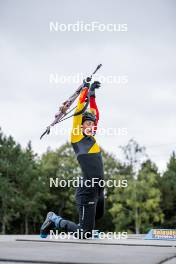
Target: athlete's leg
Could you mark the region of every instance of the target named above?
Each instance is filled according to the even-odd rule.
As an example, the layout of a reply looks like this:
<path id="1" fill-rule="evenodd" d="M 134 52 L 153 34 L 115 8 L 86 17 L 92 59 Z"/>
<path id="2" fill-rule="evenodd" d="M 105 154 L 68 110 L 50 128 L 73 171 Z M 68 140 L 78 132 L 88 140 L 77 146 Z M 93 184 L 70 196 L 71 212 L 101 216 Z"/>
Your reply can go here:
<path id="1" fill-rule="evenodd" d="M 57 215 L 53 212 L 49 212 L 43 224 L 42 225 L 41 229 L 40 234 L 42 238 L 46 238 L 50 231 L 50 230 L 55 229 L 63 228 L 66 232 L 75 232 L 81 227 L 75 223 L 71 221 L 63 219 L 63 218 Z"/>
<path id="2" fill-rule="evenodd" d="M 92 236 L 92 231 L 94 230 L 95 224 L 96 207 L 97 203 L 97 192 L 95 188 L 92 193 L 92 190 L 89 194 L 88 191 L 85 195 L 84 190 L 79 190 L 79 194 L 77 191 L 76 200 L 76 201 L 79 213 L 79 222 L 80 228 L 82 232 L 85 236 L 84 238 L 87 238 Z"/>
<path id="3" fill-rule="evenodd" d="M 77 224 L 69 220 L 64 219 L 52 212 L 49 212 L 41 228 L 41 237 L 46 238 L 49 233 L 51 229 L 57 229 L 61 228 L 62 229 L 66 232 L 77 233 L 80 239 L 81 238 L 87 238 L 92 236 L 92 230 L 94 229 L 95 223 L 96 206 L 96 202 L 91 201 L 89 205 L 89 203 L 85 204 L 80 204 L 78 205 L 79 213 L 79 224 Z"/>
<path id="4" fill-rule="evenodd" d="M 87 238 L 91 236 L 92 236 L 92 230 L 94 230 L 95 224 L 95 220 L 97 203 L 97 199 L 98 195 L 96 190 L 94 194 L 93 197 L 91 192 L 91 198 L 90 195 L 85 195 L 77 196 L 76 199 L 79 212 L 79 224 L 77 224 L 71 221 L 64 219 L 61 217 L 52 212 L 48 213 L 48 214 L 41 228 L 41 235 L 42 237 L 46 237 L 49 233 L 51 229 L 57 228 L 61 228 L 67 232 L 76 232 L 80 229 L 83 233 L 83 238 Z M 101 212 L 102 215 L 102 202 L 100 203 L 99 201 L 98 212 L 98 216 Z"/>
<path id="5" fill-rule="evenodd" d="M 49 212 L 41 228 L 41 235 L 43 238 L 47 236 L 52 229 L 57 229 L 61 228 L 62 229 L 66 232 L 78 232 L 81 228 L 82 233 L 85 234 L 86 233 L 87 237 L 88 237 L 92 236 L 87 233 L 89 233 L 94 229 L 95 221 L 96 205 L 96 201 L 92 201 L 92 199 L 89 200 L 91 201 L 87 201 L 81 204 L 80 201 L 77 204 L 79 212 L 79 224 L 77 224 L 69 220 L 63 218 L 57 215 L 53 212 Z M 84 239 L 84 235 L 83 234 L 83 237 Z"/>
<path id="6" fill-rule="evenodd" d="M 99 196 L 96 207 L 96 220 L 97 220 L 103 217 L 105 209 L 105 202 L 104 195 L 104 191 L 105 190 L 101 189 L 99 195 Z"/>
<path id="7" fill-rule="evenodd" d="M 77 224 L 69 220 L 63 219 L 62 219 L 58 228 L 61 228 L 65 230 L 63 231 L 70 232 L 77 232 L 80 228 L 81 227 Z"/>
<path id="8" fill-rule="evenodd" d="M 79 218 L 80 228 L 82 231 L 84 235 L 84 238 L 87 238 L 92 236 L 92 230 L 94 230 L 95 224 L 96 205 L 96 202 L 95 202 L 91 204 L 89 204 L 79 205 Z"/>

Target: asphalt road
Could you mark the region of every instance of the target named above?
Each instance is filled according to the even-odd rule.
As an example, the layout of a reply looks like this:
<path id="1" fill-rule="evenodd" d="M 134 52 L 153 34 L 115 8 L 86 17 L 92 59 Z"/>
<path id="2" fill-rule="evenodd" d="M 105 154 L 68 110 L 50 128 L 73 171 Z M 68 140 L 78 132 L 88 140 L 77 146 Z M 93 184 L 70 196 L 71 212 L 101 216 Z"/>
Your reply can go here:
<path id="1" fill-rule="evenodd" d="M 94 263 L 101 264 L 99 263 L 108 264 L 112 263 L 121 264 L 162 264 L 160 263 L 169 264 L 176 264 L 176 241 L 168 241 L 144 240 L 142 236 L 132 236 L 127 239 L 114 239 L 110 240 L 106 239 L 81 240 L 73 239 L 41 239 L 37 236 L 17 236 L 13 235 L 9 236 L 4 236 L 0 235 L 0 264 L 5 263 L 5 264 L 28 263 L 48 263 L 77 264 L 75 263 L 83 264 Z"/>

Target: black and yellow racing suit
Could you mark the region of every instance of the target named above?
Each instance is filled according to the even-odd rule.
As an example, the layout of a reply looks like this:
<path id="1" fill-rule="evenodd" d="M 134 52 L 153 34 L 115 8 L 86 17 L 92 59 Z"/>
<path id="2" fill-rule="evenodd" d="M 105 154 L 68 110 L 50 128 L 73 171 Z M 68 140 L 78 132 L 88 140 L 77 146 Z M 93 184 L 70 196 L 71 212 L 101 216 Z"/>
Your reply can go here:
<path id="1" fill-rule="evenodd" d="M 74 116 L 73 121 L 73 125 L 71 135 L 71 143 L 82 171 L 83 180 L 88 180 L 91 182 L 93 178 L 96 178 L 94 186 L 88 187 L 84 186 L 79 186 L 76 190 L 76 201 L 79 213 L 79 225 L 77 225 L 71 221 L 63 220 L 61 225 L 68 231 L 74 231 L 79 228 L 85 232 L 90 232 L 94 229 L 95 223 L 95 219 L 98 219 L 102 217 L 104 213 L 104 191 L 102 187 L 97 183 L 101 180 L 103 180 L 103 165 L 100 147 L 99 147 L 94 136 L 87 136 L 83 133 L 81 129 L 82 121 L 82 114 Z M 76 110 L 75 113 L 83 109 L 85 104 L 86 97 L 89 89 L 85 87 L 80 94 Z M 99 118 L 99 112 L 96 103 L 95 97 L 91 96 L 90 99 L 90 108 L 94 109 L 96 113 L 96 122 L 95 126 L 96 128 Z"/>
<path id="2" fill-rule="evenodd" d="M 99 147 L 94 136 L 88 136 L 84 134 L 83 133 L 81 129 L 82 121 L 82 114 L 74 116 L 73 123 L 73 125 L 71 135 L 71 142 L 82 171 L 83 177 L 83 179 L 88 180 L 92 180 L 92 178 L 97 178 L 96 182 L 99 179 L 103 179 L 103 165 L 100 147 Z M 89 188 L 78 188 L 76 197 L 81 200 L 83 195 L 83 200 L 84 200 L 86 196 L 95 198 L 94 197 L 96 194 L 97 189 L 88 187 Z M 80 95 L 76 110 L 75 112 L 81 111 L 83 108 L 85 103 L 85 99 L 88 91 L 88 88 L 84 88 Z M 96 114 L 96 122 L 95 126 L 97 129 L 97 125 L 99 118 L 99 112 L 96 104 L 95 97 L 90 97 L 90 108 L 95 110 Z"/>

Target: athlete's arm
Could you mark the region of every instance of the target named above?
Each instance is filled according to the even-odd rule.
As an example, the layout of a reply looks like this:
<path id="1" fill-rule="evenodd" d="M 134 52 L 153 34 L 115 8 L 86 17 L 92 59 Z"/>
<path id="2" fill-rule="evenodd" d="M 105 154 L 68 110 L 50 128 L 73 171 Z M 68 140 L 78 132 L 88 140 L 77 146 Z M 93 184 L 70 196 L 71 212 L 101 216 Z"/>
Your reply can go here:
<path id="1" fill-rule="evenodd" d="M 73 117 L 73 122 L 71 136 L 71 142 L 72 142 L 76 140 L 76 136 L 81 136 L 79 135 L 74 135 L 79 132 L 80 134 L 80 130 L 82 122 L 82 114 L 78 115 L 77 115 Z M 78 101 L 77 106 L 76 108 L 75 113 L 80 111 L 84 108 L 86 97 L 88 92 L 88 88 L 86 87 L 81 91 Z"/>
<path id="2" fill-rule="evenodd" d="M 101 85 L 102 84 L 98 81 L 96 81 L 91 85 L 90 90 L 90 108 L 94 109 L 96 113 L 96 123 L 95 121 L 94 131 L 96 132 L 99 119 L 99 112 L 96 102 L 95 89 L 99 88 Z"/>
<path id="3" fill-rule="evenodd" d="M 96 114 L 96 119 L 94 131 L 95 130 L 96 132 L 97 128 L 97 127 L 99 119 L 99 111 L 96 103 L 96 99 L 95 96 L 91 96 L 90 99 L 90 108 L 95 110 Z"/>

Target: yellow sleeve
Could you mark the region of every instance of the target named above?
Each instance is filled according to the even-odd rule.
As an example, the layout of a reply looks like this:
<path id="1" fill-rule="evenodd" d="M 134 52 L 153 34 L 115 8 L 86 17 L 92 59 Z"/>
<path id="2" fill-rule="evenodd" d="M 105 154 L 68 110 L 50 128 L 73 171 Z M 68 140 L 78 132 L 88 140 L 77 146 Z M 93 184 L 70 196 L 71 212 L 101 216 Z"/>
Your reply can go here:
<path id="1" fill-rule="evenodd" d="M 74 143 L 80 140 L 83 136 L 81 129 L 82 119 L 82 114 L 78 115 L 77 115 L 73 117 L 73 122 L 71 134 L 71 143 Z M 88 91 L 88 88 L 84 88 L 81 93 L 79 97 L 78 103 L 76 108 L 75 113 L 81 111 L 84 107 L 85 103 L 85 99 Z"/>

